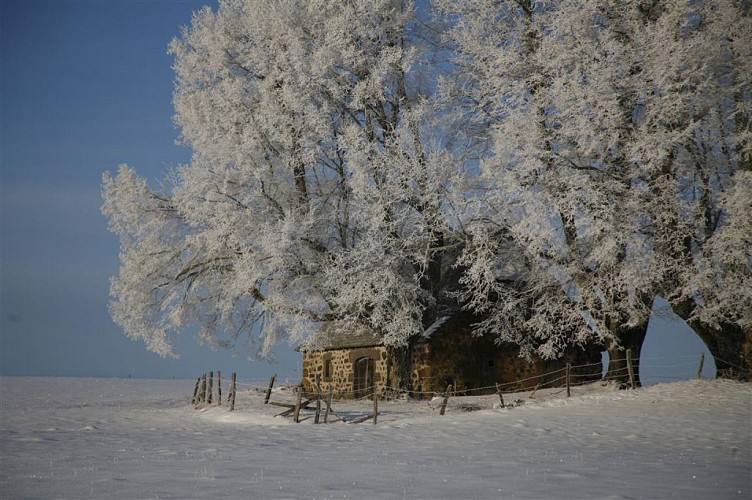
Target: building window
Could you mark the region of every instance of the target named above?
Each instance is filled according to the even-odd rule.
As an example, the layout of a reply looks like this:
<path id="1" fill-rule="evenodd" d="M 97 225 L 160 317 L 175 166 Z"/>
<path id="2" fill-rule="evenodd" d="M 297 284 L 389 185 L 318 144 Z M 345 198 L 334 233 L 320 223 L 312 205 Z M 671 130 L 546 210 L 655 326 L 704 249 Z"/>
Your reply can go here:
<path id="1" fill-rule="evenodd" d="M 488 361 L 488 366 L 490 367 L 494 367 L 494 360 L 492 359 Z"/>
<path id="2" fill-rule="evenodd" d="M 325 359 L 324 361 L 323 374 L 324 381 L 330 381 L 332 376 L 331 371 L 331 360 L 329 359 Z"/>

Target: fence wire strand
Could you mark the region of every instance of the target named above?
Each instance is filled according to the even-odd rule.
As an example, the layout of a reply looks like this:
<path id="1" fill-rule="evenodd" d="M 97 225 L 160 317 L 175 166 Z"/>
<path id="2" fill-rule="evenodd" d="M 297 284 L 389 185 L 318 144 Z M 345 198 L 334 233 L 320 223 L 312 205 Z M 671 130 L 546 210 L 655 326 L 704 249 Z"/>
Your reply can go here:
<path id="1" fill-rule="evenodd" d="M 625 382 L 631 370 L 626 359 L 613 360 L 607 371 L 598 373 L 578 373 L 578 371 L 604 364 L 601 362 L 570 365 L 568 376 L 566 367 L 519 379 L 485 386 L 462 389 L 453 388 L 448 394 L 453 397 L 479 395 L 506 395 L 530 392 L 530 398 L 537 393 L 537 399 L 549 398 L 560 394 L 566 390 L 568 377 L 568 388 L 572 388 L 601 382 L 618 381 Z M 688 377 L 666 374 L 664 369 L 679 368 L 687 368 L 687 373 L 699 364 L 688 360 L 698 358 L 695 356 L 667 356 L 655 357 L 631 358 L 631 364 L 636 377 L 665 380 L 682 380 Z M 446 390 L 420 390 L 384 385 L 366 390 L 333 390 L 332 395 L 339 399 L 351 399 L 355 401 L 363 401 L 375 398 L 395 399 L 404 396 L 420 399 L 425 399 L 447 395 Z M 197 380 L 193 402 L 198 405 L 206 404 L 210 379 L 212 383 L 212 405 L 219 401 L 218 390 L 221 384 L 228 399 L 233 388 L 233 380 L 225 377 L 209 377 L 207 372 Z M 271 380 L 258 378 L 235 378 L 234 387 L 237 395 L 238 389 L 249 391 L 264 392 L 269 391 Z M 290 390 L 291 395 L 302 389 L 303 382 L 291 386 L 287 380 L 284 384 L 277 385 L 273 390 Z M 742 374 L 747 372 L 741 365 L 717 358 L 710 358 L 717 362 L 724 363 L 727 367 L 737 368 Z M 313 391 L 307 392 L 326 399 L 326 394 L 320 385 Z M 675 360 L 670 364 L 655 364 L 655 360 Z M 420 380 L 427 382 L 436 381 L 440 377 L 429 377 Z M 537 391 L 561 387 L 558 391 L 541 393 Z"/>

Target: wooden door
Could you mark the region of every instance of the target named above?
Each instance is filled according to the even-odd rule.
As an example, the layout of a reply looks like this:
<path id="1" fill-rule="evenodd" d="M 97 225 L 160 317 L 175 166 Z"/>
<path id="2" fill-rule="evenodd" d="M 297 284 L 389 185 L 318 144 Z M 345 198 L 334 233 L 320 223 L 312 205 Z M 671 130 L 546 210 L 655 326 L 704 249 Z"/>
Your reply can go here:
<path id="1" fill-rule="evenodd" d="M 374 381 L 374 359 L 367 357 L 361 357 L 354 362 L 354 389 L 356 398 L 364 397 L 370 394 Z"/>

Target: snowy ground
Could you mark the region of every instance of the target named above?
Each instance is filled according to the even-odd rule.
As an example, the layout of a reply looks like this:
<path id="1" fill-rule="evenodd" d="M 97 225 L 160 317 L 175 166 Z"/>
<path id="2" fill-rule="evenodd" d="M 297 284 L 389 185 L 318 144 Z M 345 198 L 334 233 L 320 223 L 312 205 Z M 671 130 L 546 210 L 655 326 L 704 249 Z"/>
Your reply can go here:
<path id="1" fill-rule="evenodd" d="M 262 405 L 262 393 L 247 388 L 239 393 L 236 412 L 230 413 L 226 405 L 195 410 L 188 405 L 193 382 L 110 379 L 14 378 L 1 378 L 0 489 L 1 498 L 574 498 L 752 498 L 752 385 L 712 380 L 660 384 L 635 391 L 620 391 L 598 384 L 574 389 L 571 399 L 560 393 L 506 395 L 506 401 L 523 401 L 513 408 L 494 408 L 497 397 L 452 398 L 445 417 L 427 402 L 381 402 L 379 423 L 313 425 L 311 417 L 299 424 L 271 415 L 283 409 Z M 347 418 L 367 414 L 371 402 L 335 403 L 334 409 Z M 277 390 L 272 400 L 292 400 L 289 391 Z"/>

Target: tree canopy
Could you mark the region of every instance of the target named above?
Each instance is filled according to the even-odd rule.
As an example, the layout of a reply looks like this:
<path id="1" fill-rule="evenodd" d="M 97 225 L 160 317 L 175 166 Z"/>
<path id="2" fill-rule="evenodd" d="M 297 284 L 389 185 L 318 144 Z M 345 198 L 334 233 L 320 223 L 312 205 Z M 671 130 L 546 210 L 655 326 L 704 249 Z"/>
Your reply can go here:
<path id="1" fill-rule="evenodd" d="M 444 3 L 443 8 L 459 20 L 448 36 L 455 42 L 468 80 L 457 92 L 466 93 L 476 115 L 487 124 L 491 152 L 481 163 L 485 183 L 495 188 L 485 200 L 492 207 L 492 231 L 502 224 L 545 272 L 536 274 L 534 282 L 540 281 L 530 322 L 535 322 L 535 332 L 557 327 L 574 310 L 584 311 L 592 328 L 622 343 L 632 336 L 639 345 L 645 334 L 654 296 L 662 295 L 683 311 L 685 319 L 715 324 L 727 322 L 749 329 L 752 310 L 750 276 L 752 227 L 747 222 L 752 205 L 729 205 L 750 176 L 750 10 L 737 2 L 715 1 L 700 2 L 668 1 L 613 2 L 576 0 L 552 3 L 520 1 L 495 3 L 470 0 Z M 482 326 L 486 332 L 509 337 L 509 301 L 496 301 L 486 290 L 496 285 L 488 273 L 477 273 L 482 279 L 470 280 L 474 301 L 487 301 L 487 308 L 495 311 Z M 549 286 L 552 278 L 561 286 Z"/>
<path id="2" fill-rule="evenodd" d="M 422 313 L 436 302 L 424 278 L 431 272 L 433 247 L 441 246 L 441 233 L 458 228 L 464 196 L 465 169 L 455 156 L 448 124 L 451 116 L 434 97 L 438 73 L 433 69 L 431 32 L 411 2 L 370 0 L 354 2 L 222 2 L 217 13 L 205 7 L 169 48 L 176 58 L 175 121 L 181 128 L 183 142 L 194 150 L 192 162 L 172 173 L 165 193 L 151 192 L 129 167 L 121 167 L 118 176 L 104 175 L 104 211 L 122 242 L 121 273 L 112 283 L 112 316 L 132 337 L 143 339 L 155 353 L 171 354 L 169 336 L 191 322 L 202 325 L 201 340 L 216 346 L 245 334 L 257 340 L 263 352 L 280 339 L 301 342 L 319 321 L 366 322 L 384 333 L 395 346 L 422 330 Z"/>
<path id="3" fill-rule="evenodd" d="M 346 329 L 363 324 L 383 334 L 387 346 L 404 347 L 434 321 L 445 290 L 440 286 L 442 266 L 454 266 L 460 285 L 456 300 L 481 318 L 476 333 L 519 344 L 523 355 L 559 356 L 567 345 L 598 341 L 615 348 L 644 338 L 654 296 L 664 296 L 689 321 L 704 325 L 717 337 L 752 330 L 752 21 L 748 5 L 730 0 L 617 2 L 605 0 L 570 0 L 558 2 L 463 0 L 428 3 L 405 0 L 305 1 L 228 0 L 199 12 L 169 48 L 175 59 L 175 121 L 194 158 L 170 174 L 164 190 L 155 191 L 128 166 L 104 177 L 104 212 L 121 241 L 121 271 L 112 282 L 112 316 L 125 332 L 159 354 L 172 355 L 171 337 L 189 324 L 201 325 L 200 340 L 216 347 L 244 338 L 265 354 L 276 341 L 303 342 L 326 320 Z M 502 270 L 514 263 L 519 271 L 513 281 Z"/>

